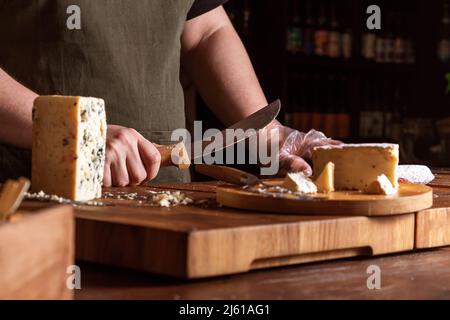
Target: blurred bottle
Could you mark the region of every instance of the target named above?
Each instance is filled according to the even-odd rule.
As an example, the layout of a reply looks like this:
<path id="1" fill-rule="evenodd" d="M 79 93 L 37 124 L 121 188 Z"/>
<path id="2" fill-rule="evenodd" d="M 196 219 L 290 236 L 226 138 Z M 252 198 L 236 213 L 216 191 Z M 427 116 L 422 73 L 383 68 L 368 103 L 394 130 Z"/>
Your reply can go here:
<path id="1" fill-rule="evenodd" d="M 323 57 L 328 55 L 329 35 L 328 21 L 327 18 L 326 11 L 324 3 L 321 3 L 319 7 L 319 14 L 317 22 L 317 28 L 314 34 L 314 44 L 315 48 L 314 52 L 317 57 Z"/>
<path id="2" fill-rule="evenodd" d="M 329 75 L 325 83 L 324 92 L 324 99 L 323 128 L 323 132 L 329 137 L 337 137 L 336 122 L 337 124 L 337 111 L 335 107 L 337 101 L 336 96 L 337 90 L 335 76 Z"/>
<path id="3" fill-rule="evenodd" d="M 386 28 L 382 27 L 382 28 L 377 34 L 375 46 L 375 61 L 378 63 L 385 63 L 387 59 L 386 42 L 388 35 L 387 37 L 387 32 Z"/>
<path id="4" fill-rule="evenodd" d="M 393 104 L 392 117 L 390 135 L 391 140 L 395 142 L 400 143 L 403 141 L 403 136 L 404 130 L 403 128 L 404 124 L 405 110 L 405 106 L 403 102 L 399 99 Z"/>
<path id="5" fill-rule="evenodd" d="M 311 114 L 309 102 L 307 98 L 307 94 L 311 92 L 311 86 L 306 76 L 302 75 L 300 79 L 299 87 L 297 89 L 299 93 L 299 104 L 301 105 L 301 109 L 299 114 L 297 123 L 300 131 L 304 132 L 308 132 L 311 128 Z"/>
<path id="6" fill-rule="evenodd" d="M 242 30 L 242 34 L 243 38 L 247 40 L 249 36 L 250 22 L 251 17 L 251 13 L 250 0 L 244 0 L 243 15 Z"/>
<path id="7" fill-rule="evenodd" d="M 394 62 L 400 64 L 405 63 L 406 61 L 406 53 L 404 32 L 405 28 L 402 25 L 401 21 L 404 20 L 400 16 L 396 23 L 394 43 Z"/>
<path id="8" fill-rule="evenodd" d="M 305 13 L 306 11 L 305 26 L 304 30 L 303 47 L 304 47 L 303 52 L 308 56 L 312 56 L 314 53 L 314 35 L 315 31 L 314 20 L 312 9 L 312 4 L 310 0 L 306 0 Z"/>
<path id="9" fill-rule="evenodd" d="M 364 87 L 363 92 L 363 104 L 359 114 L 359 135 L 361 138 L 365 138 L 369 137 L 370 111 L 370 92 L 368 82 L 367 82 Z"/>
<path id="10" fill-rule="evenodd" d="M 336 137 L 342 139 L 348 138 L 350 135 L 350 114 L 348 109 L 347 90 L 347 78 L 343 76 L 340 80 L 337 89 L 336 100 L 338 107 L 337 115 L 336 120 Z"/>
<path id="11" fill-rule="evenodd" d="M 438 51 L 437 53 L 440 60 L 444 63 L 448 63 L 450 60 L 450 21 L 449 4 L 447 0 L 445 0 L 443 8 L 443 16 L 441 22 L 441 36 L 440 40 L 438 44 Z"/>
<path id="12" fill-rule="evenodd" d="M 311 129 L 315 129 L 321 131 L 323 130 L 322 120 L 322 104 L 324 95 L 320 75 L 315 74 L 312 80 L 312 85 L 313 93 L 311 101 L 310 100 L 311 106 Z"/>
<path id="13" fill-rule="evenodd" d="M 297 0 L 291 0 L 290 5 L 291 3 L 291 9 L 290 14 L 291 12 L 290 20 L 287 32 L 287 42 L 286 47 L 287 51 L 293 54 L 299 54 L 303 53 L 304 47 L 303 37 L 302 22 L 301 16 L 299 8 L 299 4 Z"/>
<path id="14" fill-rule="evenodd" d="M 382 62 L 388 63 L 392 63 L 395 61 L 394 56 L 394 43 L 395 39 L 394 34 L 394 24 L 393 13 L 388 13 L 387 18 L 386 29 L 384 41 L 384 61 Z"/>
<path id="15" fill-rule="evenodd" d="M 362 55 L 365 60 L 369 61 L 373 61 L 375 60 L 376 52 L 376 42 L 377 38 L 375 33 L 368 30 L 363 34 L 362 45 Z"/>
<path id="16" fill-rule="evenodd" d="M 384 97 L 383 102 L 384 113 L 383 126 L 383 136 L 387 138 L 392 139 L 392 128 L 393 116 L 394 110 L 399 103 L 400 96 L 399 89 L 394 83 L 387 82 L 385 85 L 385 88 L 383 96 Z"/>
<path id="17" fill-rule="evenodd" d="M 412 39 L 410 34 L 408 34 L 407 36 L 406 34 L 404 45 L 405 43 L 405 63 L 410 64 L 414 64 L 416 60 L 414 43 Z"/>
<path id="18" fill-rule="evenodd" d="M 369 117 L 370 121 L 369 137 L 374 138 L 383 138 L 384 118 L 384 110 L 382 100 L 383 93 L 380 87 L 374 86 L 378 83 L 374 83 L 372 89 L 372 95 L 373 93 L 371 108 Z"/>
<path id="19" fill-rule="evenodd" d="M 351 25 L 350 21 L 352 20 L 350 16 L 349 17 L 348 12 L 350 12 L 350 8 L 347 4 L 345 10 L 347 10 L 347 14 L 343 20 L 342 26 L 341 41 L 341 55 L 344 60 L 348 60 L 352 57 L 353 45 L 353 34 Z"/>
<path id="20" fill-rule="evenodd" d="M 328 49 L 328 56 L 331 58 L 339 58 L 341 53 L 340 46 L 341 48 L 341 40 L 340 27 L 335 5 L 334 6 L 334 2 L 331 7 L 330 24 L 329 40 Z"/>

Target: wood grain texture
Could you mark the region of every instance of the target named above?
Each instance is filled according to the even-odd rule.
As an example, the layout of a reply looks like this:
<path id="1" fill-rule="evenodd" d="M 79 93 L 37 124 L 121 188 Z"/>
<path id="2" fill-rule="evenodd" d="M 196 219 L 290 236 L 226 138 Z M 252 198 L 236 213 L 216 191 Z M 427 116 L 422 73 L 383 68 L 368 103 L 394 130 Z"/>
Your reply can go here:
<path id="1" fill-rule="evenodd" d="M 265 214 L 256 211 L 243 214 L 239 211 L 210 205 L 206 208 L 194 206 L 182 206 L 170 208 L 130 205 L 131 200 L 108 200 L 115 206 L 97 207 L 76 207 L 77 229 L 76 233 L 77 245 L 76 250 L 78 258 L 82 260 L 136 269 L 184 278 L 198 278 L 245 272 L 255 269 L 361 255 L 374 255 L 411 250 L 414 243 L 414 214 L 395 217 L 379 217 L 375 218 L 361 217 L 294 216 L 274 214 Z M 214 193 L 199 191 L 187 191 L 188 195 L 195 199 L 214 199 Z M 147 187 L 122 189 L 109 189 L 108 192 L 119 193 L 124 190 L 135 191 L 141 194 L 149 191 Z M 204 184 L 206 190 L 210 189 L 210 184 Z M 195 190 L 203 190 L 199 184 Z"/>
<path id="2" fill-rule="evenodd" d="M 15 222 L 0 225 L 0 299 L 72 299 L 73 291 L 67 289 L 66 282 L 68 275 L 66 271 L 69 266 L 74 264 L 74 230 L 73 211 L 70 206 L 52 206 L 51 208 L 37 211 L 33 213 L 21 212 L 21 219 Z"/>
<path id="3" fill-rule="evenodd" d="M 392 196 L 363 194 L 355 191 L 338 191 L 327 194 L 321 194 L 311 195 L 310 199 L 300 200 L 291 195 L 279 196 L 275 197 L 271 195 L 258 193 L 245 190 L 239 187 L 219 187 L 217 190 L 217 201 L 222 205 L 240 209 L 255 210 L 266 212 L 276 212 L 288 214 L 311 215 L 320 215 L 373 216 L 383 216 L 410 213 L 426 209 L 431 207 L 433 203 L 433 193 L 432 188 L 423 185 L 405 184 L 400 184 L 399 189 L 397 194 Z M 282 180 L 271 183 L 275 185 L 282 185 Z"/>
<path id="4" fill-rule="evenodd" d="M 383 299 L 391 300 L 400 299 L 450 299 L 450 273 L 448 269 L 450 262 L 450 248 L 428 250 L 361 259 L 355 258 L 302 265 L 259 270 L 244 274 L 192 281 L 185 281 L 124 269 L 114 268 L 91 264 L 80 264 L 83 271 L 83 290 L 76 290 L 75 299 L 188 299 L 225 299 L 229 300 L 242 299 L 276 299 L 280 300 L 299 299 Z M 381 270 L 381 290 L 368 290 L 366 283 L 368 278 L 367 269 L 371 265 L 378 265 Z"/>
<path id="5" fill-rule="evenodd" d="M 434 203 L 433 208 L 416 213 L 415 248 L 430 248 L 450 245 L 450 172 L 442 170 L 438 173 L 434 172 L 436 179 L 432 182 L 434 193 Z"/>

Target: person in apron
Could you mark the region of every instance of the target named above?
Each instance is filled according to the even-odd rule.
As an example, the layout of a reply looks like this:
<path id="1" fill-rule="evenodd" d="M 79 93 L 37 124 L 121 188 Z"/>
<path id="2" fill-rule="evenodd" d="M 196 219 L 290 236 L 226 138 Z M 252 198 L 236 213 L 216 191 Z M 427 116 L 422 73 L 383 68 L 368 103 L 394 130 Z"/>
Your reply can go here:
<path id="1" fill-rule="evenodd" d="M 0 0 L 0 141 L 6 142 L 0 146 L 0 179 L 22 175 L 28 176 L 30 169 L 31 111 L 32 102 L 37 95 L 74 95 L 100 97 L 105 99 L 108 125 L 108 142 L 124 137 L 145 146 L 131 152 L 142 169 L 139 175 L 128 167 L 128 163 L 111 160 L 113 153 L 107 145 L 105 174 L 105 186 L 135 184 L 156 177 L 156 181 L 189 181 L 189 173 L 172 168 L 158 170 L 159 164 L 153 143 L 168 144 L 173 130 L 185 127 L 185 117 L 183 91 L 180 81 L 181 61 L 206 101 L 225 124 L 229 125 L 256 111 L 267 103 L 244 48 L 221 6 L 225 0 L 15 0 Z M 154 163 L 151 170 L 146 165 L 143 154 Z M 125 171 L 126 178 L 117 177 Z M 246 83 L 244 89 L 239 83 Z"/>
<path id="2" fill-rule="evenodd" d="M 0 67 L 20 83 L 41 95 L 51 94 L 92 96 L 104 98 L 106 105 L 108 122 L 135 129 L 148 140 L 160 144 L 169 144 L 172 130 L 185 127 L 183 91 L 179 81 L 180 59 L 180 38 L 187 15 L 192 18 L 219 5 L 225 1 L 214 1 L 192 7 L 194 0 L 122 0 L 118 1 L 98 0 L 58 1 L 17 0 L 13 1 L 1 0 L 0 45 Z M 24 149 L 0 145 L 0 178 L 23 176 L 28 176 L 30 171 L 30 152 Z M 71 30 L 67 28 L 67 8 L 75 4 L 81 9 L 81 30 Z M 171 168 L 161 170 L 157 180 L 187 181 L 189 173 Z"/>

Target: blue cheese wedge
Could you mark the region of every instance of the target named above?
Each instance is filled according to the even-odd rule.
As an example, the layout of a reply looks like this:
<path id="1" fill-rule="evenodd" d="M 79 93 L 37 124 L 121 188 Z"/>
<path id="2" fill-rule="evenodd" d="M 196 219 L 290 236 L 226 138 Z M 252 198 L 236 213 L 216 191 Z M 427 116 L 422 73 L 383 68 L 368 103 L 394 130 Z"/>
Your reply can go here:
<path id="1" fill-rule="evenodd" d="M 325 146 L 315 147 L 312 153 L 313 169 L 315 174 L 320 174 L 326 166 L 328 162 L 333 162 L 335 166 L 334 173 L 334 184 L 335 190 L 355 190 L 364 191 L 381 175 L 385 175 L 391 183 L 395 190 L 398 186 L 398 176 L 399 146 L 396 144 L 345 144 L 334 146 Z"/>
<path id="2" fill-rule="evenodd" d="M 33 116 L 32 172 L 32 191 L 37 192 L 42 191 L 48 194 L 52 194 L 76 201 L 86 201 L 101 197 L 101 190 L 103 177 L 105 157 L 106 132 L 107 128 L 104 100 L 96 98 L 71 96 L 40 96 L 34 101 Z"/>
<path id="3" fill-rule="evenodd" d="M 295 193 L 309 194 L 313 194 L 317 193 L 317 188 L 315 184 L 307 177 L 302 173 L 300 172 L 296 172 L 298 173 L 288 173 L 285 178 L 283 182 L 282 187 L 287 189 Z"/>

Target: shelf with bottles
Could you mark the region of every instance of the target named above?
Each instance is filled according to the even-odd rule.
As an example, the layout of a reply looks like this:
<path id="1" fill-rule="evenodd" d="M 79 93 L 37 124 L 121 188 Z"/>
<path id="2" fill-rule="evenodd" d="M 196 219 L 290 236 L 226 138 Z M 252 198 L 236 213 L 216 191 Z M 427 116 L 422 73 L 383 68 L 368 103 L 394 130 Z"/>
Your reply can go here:
<path id="1" fill-rule="evenodd" d="M 313 57 L 297 56 L 289 54 L 286 54 L 286 60 L 288 71 L 298 72 L 298 68 L 314 68 L 335 70 L 344 71 L 360 72 L 383 73 L 412 73 L 416 71 L 415 65 L 410 64 L 388 63 L 378 63 L 371 61 L 364 60 L 360 58 L 356 58 L 349 60 L 338 60 L 324 59 Z"/>
<path id="2" fill-rule="evenodd" d="M 413 38 L 411 24 L 411 15 L 391 6 L 387 11 L 385 25 L 381 30 L 373 31 L 364 28 L 363 17 L 355 16 L 355 12 L 366 12 L 359 10 L 350 10 L 355 1 L 348 1 L 340 2 L 338 6 L 334 1 L 321 0 L 316 2 L 305 0 L 289 0 L 288 5 L 288 22 L 286 28 L 285 44 L 286 60 L 288 65 L 307 65 L 334 68 L 372 69 L 389 70 L 392 66 L 395 71 L 410 71 L 416 60 L 415 45 Z"/>
<path id="3" fill-rule="evenodd" d="M 291 57 L 300 56 L 305 57 L 314 61 L 320 61 L 324 59 L 329 59 L 335 61 L 352 59 L 353 53 L 353 32 L 348 17 L 344 17 L 344 12 L 348 2 L 344 5 L 337 6 L 334 2 L 329 1 L 293 0 L 289 0 L 287 13 L 288 21 L 286 28 L 285 50 Z"/>

